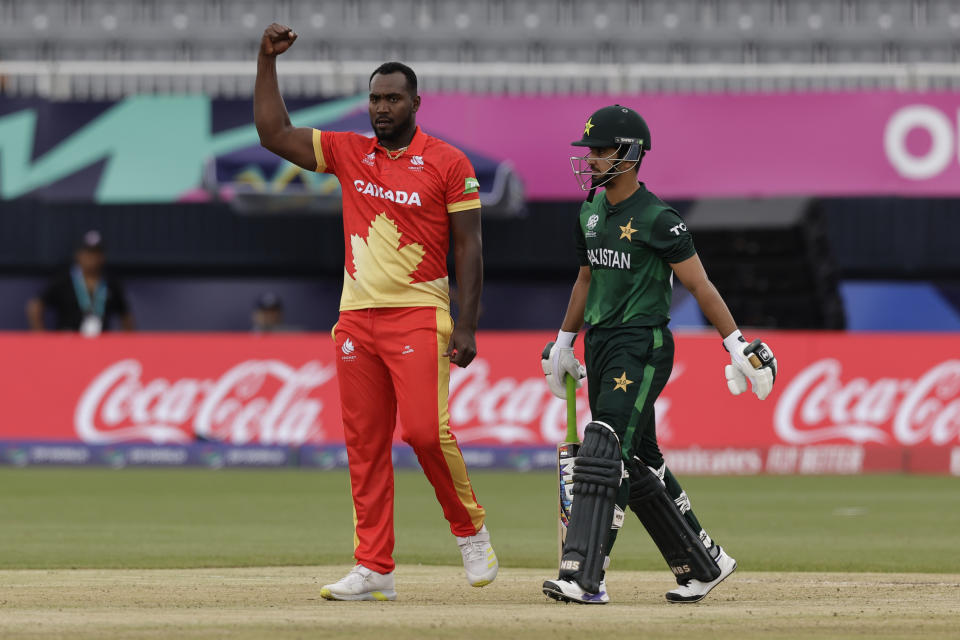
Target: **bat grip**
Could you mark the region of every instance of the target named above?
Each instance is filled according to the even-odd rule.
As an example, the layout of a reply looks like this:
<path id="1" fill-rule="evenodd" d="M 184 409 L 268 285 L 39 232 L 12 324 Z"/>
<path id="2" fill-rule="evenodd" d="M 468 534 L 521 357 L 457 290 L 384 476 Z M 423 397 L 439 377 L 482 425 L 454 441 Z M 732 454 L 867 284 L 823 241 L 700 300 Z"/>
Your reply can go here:
<path id="1" fill-rule="evenodd" d="M 565 377 L 567 410 L 567 427 L 566 442 L 575 443 L 579 442 L 577 430 L 576 388 L 576 382 L 574 378 L 568 374 Z"/>

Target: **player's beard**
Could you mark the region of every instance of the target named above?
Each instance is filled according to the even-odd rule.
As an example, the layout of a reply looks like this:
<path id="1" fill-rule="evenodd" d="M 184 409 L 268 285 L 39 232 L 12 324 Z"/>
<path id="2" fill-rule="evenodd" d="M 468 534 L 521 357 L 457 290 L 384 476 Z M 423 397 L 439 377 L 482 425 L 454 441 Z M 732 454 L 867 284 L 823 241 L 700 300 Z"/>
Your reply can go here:
<path id="1" fill-rule="evenodd" d="M 390 143 L 394 143 L 405 137 L 415 126 L 414 115 L 411 110 L 403 121 L 394 124 L 386 131 L 381 132 L 377 127 L 374 119 L 371 123 L 375 134 L 379 142 L 385 146 Z"/>
<path id="2" fill-rule="evenodd" d="M 607 185 L 618 175 L 615 172 L 617 164 L 612 164 L 607 170 L 600 174 L 591 175 L 591 188 L 596 188 Z"/>
<path id="3" fill-rule="evenodd" d="M 623 158 L 618 158 L 613 162 L 611 162 L 611 166 L 601 174 L 591 176 L 591 188 L 597 188 L 602 186 L 607 187 L 621 175 L 623 175 L 630 169 L 620 169 L 621 165 L 626 162 Z"/>

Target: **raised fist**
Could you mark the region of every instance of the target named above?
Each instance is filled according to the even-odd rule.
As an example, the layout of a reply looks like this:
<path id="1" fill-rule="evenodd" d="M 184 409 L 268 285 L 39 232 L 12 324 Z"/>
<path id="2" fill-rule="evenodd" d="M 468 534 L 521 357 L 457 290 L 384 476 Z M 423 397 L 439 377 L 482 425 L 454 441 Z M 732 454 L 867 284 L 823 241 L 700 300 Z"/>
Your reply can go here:
<path id="1" fill-rule="evenodd" d="M 273 23 L 265 29 L 261 42 L 260 51 L 260 55 L 271 56 L 275 56 L 284 53 L 294 42 L 298 36 L 290 27 L 281 24 Z"/>

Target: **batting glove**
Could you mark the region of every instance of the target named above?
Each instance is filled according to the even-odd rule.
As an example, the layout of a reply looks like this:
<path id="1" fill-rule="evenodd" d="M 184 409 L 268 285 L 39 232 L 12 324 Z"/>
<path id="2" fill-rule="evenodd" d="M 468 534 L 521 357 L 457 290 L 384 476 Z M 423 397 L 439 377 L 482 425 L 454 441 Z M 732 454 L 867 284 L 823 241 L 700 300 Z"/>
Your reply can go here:
<path id="1" fill-rule="evenodd" d="M 565 376 L 570 375 L 575 379 L 577 389 L 581 388 L 583 384 L 582 380 L 586 375 L 586 369 L 575 357 L 573 347 L 573 339 L 576 334 L 561 331 L 557 342 L 548 342 L 541 355 L 541 365 L 550 391 L 556 396 L 562 399 L 566 398 Z M 561 344 L 565 346 L 557 346 Z"/>
<path id="2" fill-rule="evenodd" d="M 757 339 L 748 344 L 738 330 L 723 339 L 724 348 L 731 354 L 731 364 L 725 366 L 724 372 L 728 388 L 733 395 L 738 395 L 746 391 L 748 379 L 753 391 L 760 401 L 765 399 L 772 390 L 777 372 L 777 362 L 769 346 Z"/>

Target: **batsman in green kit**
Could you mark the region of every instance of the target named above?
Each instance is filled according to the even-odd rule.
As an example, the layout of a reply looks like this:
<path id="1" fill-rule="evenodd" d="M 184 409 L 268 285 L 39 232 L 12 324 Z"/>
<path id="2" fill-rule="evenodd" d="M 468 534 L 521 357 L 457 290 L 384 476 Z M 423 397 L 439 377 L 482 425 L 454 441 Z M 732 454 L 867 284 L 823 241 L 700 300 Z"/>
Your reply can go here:
<path id="1" fill-rule="evenodd" d="M 697 603 L 736 569 L 736 561 L 706 533 L 694 513 L 690 500 L 666 465 L 657 443 L 654 403 L 671 375 L 675 343 L 668 327 L 673 278 L 677 277 L 696 299 L 704 315 L 719 332 L 731 359 L 724 369 L 727 387 L 736 396 L 751 388 L 761 401 L 771 392 L 778 365 L 770 348 L 759 339 L 747 344 L 718 291 L 709 280 L 695 250 L 691 233 L 678 213 L 638 182 L 638 169 L 650 146 L 650 130 L 640 114 L 626 107 L 614 105 L 596 111 L 587 119 L 581 139 L 571 144 L 589 148 L 588 155 L 570 158 L 574 173 L 590 196 L 582 205 L 575 228 L 580 268 L 558 338 L 541 358 L 549 389 L 560 398 L 567 397 L 563 379 L 570 375 L 580 387 L 586 376 L 591 416 L 573 467 L 573 505 L 561 556 L 558 579 L 543 582 L 543 593 L 559 601 L 599 605 L 610 601 L 604 577 L 627 506 L 637 516 L 661 552 L 679 585 L 665 594 L 671 603 Z M 575 359 L 572 342 L 585 323 L 589 326 L 585 338 L 585 368 Z"/>

